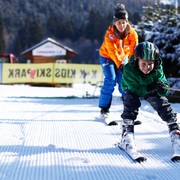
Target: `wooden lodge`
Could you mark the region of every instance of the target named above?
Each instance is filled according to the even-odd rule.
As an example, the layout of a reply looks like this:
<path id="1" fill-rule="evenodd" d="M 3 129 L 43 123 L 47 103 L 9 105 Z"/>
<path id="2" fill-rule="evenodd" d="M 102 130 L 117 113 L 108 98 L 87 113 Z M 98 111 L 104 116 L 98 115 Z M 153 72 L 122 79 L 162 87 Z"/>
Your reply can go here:
<path id="1" fill-rule="evenodd" d="M 63 45 L 59 42 L 58 42 L 51 38 L 47 38 L 34 46 L 22 52 L 20 56 L 27 59 L 27 63 L 55 63 L 53 62 L 62 63 L 69 63 L 72 56 L 76 56 L 77 54 L 75 51 L 68 47 Z"/>

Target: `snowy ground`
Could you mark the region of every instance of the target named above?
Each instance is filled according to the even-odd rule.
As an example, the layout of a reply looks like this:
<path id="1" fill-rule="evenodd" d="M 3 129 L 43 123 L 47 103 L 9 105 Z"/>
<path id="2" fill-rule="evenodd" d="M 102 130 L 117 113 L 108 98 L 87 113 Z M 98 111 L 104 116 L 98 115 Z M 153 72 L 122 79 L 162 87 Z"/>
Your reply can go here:
<path id="1" fill-rule="evenodd" d="M 0 150 L 0 180 L 93 180 L 163 180 L 179 180 L 180 172 L 180 163 L 175 163 L 171 162 L 172 149 L 166 125 L 145 101 L 142 101 L 142 106 L 139 114 L 138 119 L 142 121 L 141 125 L 135 127 L 135 135 L 138 147 L 143 155 L 148 158 L 147 162 L 139 164 L 132 161 L 125 153 L 118 149 L 115 145 L 119 140 L 120 136 L 120 125 L 112 127 L 106 125 L 97 118 L 99 114 L 98 102 L 98 98 L 80 98 L 86 95 L 93 95 L 98 96 L 99 90 L 84 85 L 80 87 L 78 86 L 70 89 L 66 88 L 49 88 L 22 86 L 9 86 L 1 85 L 0 88 Z M 119 120 L 123 108 L 121 99 L 119 97 L 117 92 L 115 91 L 111 110 L 111 114 L 114 119 Z M 178 114 L 178 122 L 180 119 L 180 104 L 176 103 L 171 105 Z M 63 98 L 67 96 L 72 97 L 77 96 L 78 98 Z"/>

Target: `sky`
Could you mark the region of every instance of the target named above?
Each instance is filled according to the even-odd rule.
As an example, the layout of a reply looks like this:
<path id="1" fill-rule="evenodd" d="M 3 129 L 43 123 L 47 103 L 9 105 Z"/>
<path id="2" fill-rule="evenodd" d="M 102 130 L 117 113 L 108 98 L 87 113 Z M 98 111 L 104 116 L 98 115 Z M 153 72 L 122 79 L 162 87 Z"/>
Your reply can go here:
<path id="1" fill-rule="evenodd" d="M 113 95 L 113 99 L 111 109 L 111 117 L 118 122 L 118 126 L 107 126 L 99 117 L 98 100 L 100 89 L 89 85 L 84 84 L 80 85 L 75 85 L 71 88 L 63 88 L 33 87 L 26 85 L 1 85 L 0 88 L 0 152 L 0 179 L 3 180 L 97 180 L 118 180 L 179 180 L 179 175 L 180 163 L 175 163 L 170 160 L 172 155 L 172 148 L 166 124 L 162 121 L 154 110 L 150 107 L 148 103 L 142 100 L 142 105 L 139 112 L 138 119 L 142 121 L 142 124 L 135 127 L 135 136 L 137 147 L 142 154 L 147 157 L 147 161 L 140 164 L 131 160 L 124 152 L 117 147 L 117 143 L 120 142 L 121 132 L 121 122 L 120 115 L 123 109 L 121 98 L 116 88 Z M 173 110 L 177 112 L 178 122 L 180 122 L 180 103 L 172 103 Z"/>
<path id="2" fill-rule="evenodd" d="M 178 0 L 160 0 L 162 2 L 160 3 L 169 4 L 175 4 L 176 1 L 178 2 Z"/>

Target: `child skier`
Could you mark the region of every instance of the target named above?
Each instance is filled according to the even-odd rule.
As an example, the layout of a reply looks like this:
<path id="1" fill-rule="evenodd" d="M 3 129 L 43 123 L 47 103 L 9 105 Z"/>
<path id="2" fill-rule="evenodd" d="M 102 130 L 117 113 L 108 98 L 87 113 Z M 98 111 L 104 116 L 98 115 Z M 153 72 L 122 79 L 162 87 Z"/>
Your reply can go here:
<path id="1" fill-rule="evenodd" d="M 174 152 L 172 159 L 174 161 L 180 161 L 180 129 L 177 123 L 176 113 L 174 113 L 168 100 L 165 96 L 169 95 L 168 94 L 168 89 L 169 85 L 164 74 L 161 59 L 159 56 L 159 51 L 158 47 L 154 44 L 150 42 L 142 42 L 137 45 L 135 49 L 134 56 L 131 57 L 130 62 L 124 66 L 123 73 L 122 84 L 122 88 L 125 92 L 124 99 L 124 108 L 123 112 L 121 116 L 123 120 L 122 125 L 122 137 L 120 147 L 126 151 L 134 160 L 141 162 L 147 160 L 137 152 L 135 144 L 134 133 L 134 122 L 138 114 L 139 107 L 141 106 L 140 97 L 143 97 L 157 112 L 161 119 L 166 122 L 169 130 L 170 137 L 172 144 Z"/>

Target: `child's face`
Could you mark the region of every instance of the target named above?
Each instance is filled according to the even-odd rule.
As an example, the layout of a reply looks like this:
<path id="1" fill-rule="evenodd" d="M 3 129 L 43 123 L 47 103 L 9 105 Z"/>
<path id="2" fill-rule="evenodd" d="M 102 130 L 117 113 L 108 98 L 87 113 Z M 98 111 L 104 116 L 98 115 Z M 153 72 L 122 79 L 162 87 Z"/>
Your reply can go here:
<path id="1" fill-rule="evenodd" d="M 139 58 L 138 65 L 140 70 L 145 74 L 149 74 L 154 68 L 154 61 L 146 60 L 142 60 L 144 59 Z"/>
<path id="2" fill-rule="evenodd" d="M 114 24 L 119 32 L 121 33 L 124 32 L 127 26 L 127 21 L 125 20 L 117 20 Z"/>

